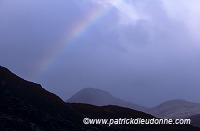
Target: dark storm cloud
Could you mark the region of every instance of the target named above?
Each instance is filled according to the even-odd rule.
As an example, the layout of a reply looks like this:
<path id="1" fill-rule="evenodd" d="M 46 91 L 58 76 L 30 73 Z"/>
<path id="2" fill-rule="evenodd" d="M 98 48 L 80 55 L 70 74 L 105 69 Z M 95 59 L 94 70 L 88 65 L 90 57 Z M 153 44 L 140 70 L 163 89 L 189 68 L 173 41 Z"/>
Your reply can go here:
<path id="1" fill-rule="evenodd" d="M 192 25 L 199 28 L 199 25 L 195 22 L 195 18 L 192 14 L 196 16 L 197 12 L 190 11 L 192 4 L 188 7 L 185 0 L 183 4 L 190 12 L 185 15 L 192 18 L 190 22 L 185 22 L 186 18 L 180 13 L 181 7 L 172 7 L 173 3 L 157 0 L 153 2 L 149 0 L 139 1 L 134 1 L 129 0 L 123 1 L 119 4 L 113 4 L 113 0 L 90 0 L 81 0 L 77 2 L 73 0 L 50 1 L 42 0 L 31 1 L 21 0 L 14 2 L 4 0 L 0 2 L 0 53 L 1 65 L 6 66 L 16 73 L 25 78 L 42 84 L 44 88 L 55 93 L 60 96 L 65 100 L 76 92 L 83 88 L 88 87 L 98 88 L 106 90 L 118 97 L 143 105 L 152 106 L 169 99 L 178 98 L 194 101 L 199 101 L 198 88 L 200 84 L 199 80 L 200 66 L 199 39 L 192 34 L 198 34 L 198 31 Z M 105 8 L 111 5 L 113 5 L 109 12 L 93 23 L 84 35 L 83 35 L 67 48 L 41 76 L 37 78 L 32 76 L 39 63 L 45 55 L 49 54 L 55 47 L 59 46 L 59 42 L 67 33 L 68 29 L 78 21 L 82 20 L 87 14 L 90 11 L 97 7 Z M 171 12 L 178 13 L 176 18 Z"/>

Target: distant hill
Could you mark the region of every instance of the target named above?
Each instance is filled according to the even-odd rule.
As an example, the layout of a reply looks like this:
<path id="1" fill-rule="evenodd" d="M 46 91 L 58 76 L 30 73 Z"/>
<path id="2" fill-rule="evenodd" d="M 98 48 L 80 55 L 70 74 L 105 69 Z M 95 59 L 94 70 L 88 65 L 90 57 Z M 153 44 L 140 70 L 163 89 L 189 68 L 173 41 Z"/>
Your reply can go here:
<path id="1" fill-rule="evenodd" d="M 173 119 L 180 118 L 187 118 L 195 115 L 200 114 L 200 105 L 199 103 L 195 103 L 179 99 L 175 99 L 177 100 L 171 100 L 163 103 L 151 109 L 150 109 L 149 113 L 157 117 L 164 118 L 175 118 Z"/>
<path id="2" fill-rule="evenodd" d="M 132 131 L 170 131 L 196 131 L 200 130 L 199 128 L 196 128 L 189 125 L 114 125 L 109 127 L 108 125 L 83 125 L 83 118 L 87 117 L 92 118 L 142 118 L 146 119 L 149 118 L 154 118 L 153 116 L 142 112 L 130 109 L 117 106 L 105 106 L 101 107 L 85 104 L 73 104 L 75 103 L 67 104 L 62 101 L 59 97 L 54 94 L 49 92 L 44 89 L 38 84 L 33 83 L 25 80 L 17 76 L 5 68 L 0 66 L 0 131 L 69 131 L 78 130 L 89 131 L 117 131 L 121 130 Z"/>
<path id="3" fill-rule="evenodd" d="M 135 104 L 120 99 L 113 96 L 109 93 L 105 91 L 99 89 L 91 88 L 84 88 L 78 92 L 66 101 L 66 102 L 73 103 L 83 103 L 90 104 L 98 106 L 113 105 L 115 105 L 119 106 L 126 107 L 140 111 L 142 111 L 144 112 L 148 110 L 148 108 Z"/>

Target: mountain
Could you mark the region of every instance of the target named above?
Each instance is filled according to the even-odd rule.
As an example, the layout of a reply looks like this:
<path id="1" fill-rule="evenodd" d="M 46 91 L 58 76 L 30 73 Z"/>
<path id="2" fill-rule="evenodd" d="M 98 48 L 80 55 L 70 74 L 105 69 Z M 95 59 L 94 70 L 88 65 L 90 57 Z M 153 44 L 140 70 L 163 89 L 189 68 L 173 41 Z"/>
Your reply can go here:
<path id="1" fill-rule="evenodd" d="M 68 103 L 73 107 L 80 112 L 85 114 L 88 118 L 94 118 L 95 115 L 95 118 L 111 119 L 122 118 L 134 118 L 132 119 L 141 118 L 150 119 L 155 118 L 155 117 L 139 111 L 133 111 L 132 109 L 109 105 L 110 106 L 100 106 L 102 107 L 92 105 L 77 103 Z M 111 131 L 109 130 L 114 130 L 119 131 L 117 130 L 124 131 L 165 131 L 200 131 L 200 128 L 193 127 L 189 125 L 175 125 L 171 124 L 173 125 L 123 125 L 113 125 L 111 129 L 108 128 L 108 126 L 101 129 L 102 131 L 106 130 Z M 92 128 L 92 131 L 95 129 L 97 128 Z"/>
<path id="2" fill-rule="evenodd" d="M 200 127 L 200 114 L 197 115 L 195 115 L 188 118 L 191 119 L 191 125 L 198 127 Z"/>
<path id="3" fill-rule="evenodd" d="M 159 105 L 158 106 L 151 109 L 150 109 L 149 113 L 157 117 L 164 118 L 174 118 L 172 119 L 181 118 L 187 118 L 195 115 L 200 114 L 200 105 L 199 103 L 195 103 L 179 99 L 175 99 L 177 100 L 173 100 L 167 101 Z"/>
<path id="4" fill-rule="evenodd" d="M 92 131 L 90 130 L 102 131 L 106 130 L 113 131 L 125 130 L 130 131 L 134 130 L 147 131 L 161 131 L 159 130 L 168 131 L 199 131 L 200 129 L 193 127 L 189 125 L 115 125 L 111 126 L 105 125 L 83 125 L 83 118 L 87 117 L 90 118 L 99 118 L 97 119 L 106 118 L 106 119 L 113 118 L 111 119 L 120 118 L 143 118 L 145 119 L 154 118 L 153 116 L 142 112 L 130 109 L 117 106 L 104 106 L 100 107 L 87 104 L 73 103 L 66 103 L 62 101 L 59 97 L 54 94 L 47 91 L 38 84 L 33 83 L 25 80 L 17 76 L 11 72 L 6 68 L 0 66 L 0 131 L 60 131 L 77 130 Z"/>
<path id="5" fill-rule="evenodd" d="M 80 115 L 77 114 L 62 101 L 59 97 L 54 94 L 47 91 L 38 84 L 33 83 L 25 80 L 17 76 L 4 67 L 0 67 L 0 130 L 2 131 L 7 130 L 14 130 L 18 131 L 23 130 L 53 130 L 65 128 L 68 129 L 72 129 L 77 126 L 75 124 L 71 124 L 70 120 L 71 117 L 75 117 L 80 118 Z"/>
<path id="6" fill-rule="evenodd" d="M 98 106 L 111 105 L 116 105 L 124 107 L 126 107 L 140 111 L 142 111 L 144 112 L 148 110 L 148 108 L 135 104 L 131 103 L 132 102 L 127 102 L 118 98 L 117 98 L 113 96 L 109 93 L 105 91 L 99 89 L 89 88 L 84 88 L 78 92 L 66 101 L 66 102 L 71 103 L 83 103 L 90 104 Z"/>

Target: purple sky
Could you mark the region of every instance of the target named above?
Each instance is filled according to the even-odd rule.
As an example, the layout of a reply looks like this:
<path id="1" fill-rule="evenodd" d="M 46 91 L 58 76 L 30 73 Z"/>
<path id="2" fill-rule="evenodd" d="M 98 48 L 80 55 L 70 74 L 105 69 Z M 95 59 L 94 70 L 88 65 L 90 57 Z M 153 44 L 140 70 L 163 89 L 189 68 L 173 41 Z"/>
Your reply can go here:
<path id="1" fill-rule="evenodd" d="M 131 102 L 146 106 L 154 106 L 166 100 L 179 98 L 195 102 L 199 102 L 200 98 L 199 94 L 200 90 L 200 16 L 199 0 L 187 1 L 189 0 L 95 0 L 50 0 L 20 0 L 14 1 L 0 0 L 0 65 L 5 66 L 18 75 L 23 78 L 40 84 L 46 89 L 56 94 L 65 100 L 81 89 L 87 87 L 97 88 L 105 90 L 109 92 L 115 96 Z M 70 29 L 73 29 L 76 23 L 84 23 L 88 15 L 96 11 L 96 9 L 100 9 L 103 13 L 90 22 L 88 20 L 88 27 L 85 26 L 83 33 L 74 37 L 74 41 L 68 44 L 66 39 L 70 36 Z M 45 63 L 46 58 L 51 58 L 52 53 L 56 53 L 56 57 L 52 57 L 52 62 L 46 65 L 44 69 L 40 70 L 41 63 Z M 55 51 L 61 47 L 65 41 L 67 46 L 61 50 Z"/>

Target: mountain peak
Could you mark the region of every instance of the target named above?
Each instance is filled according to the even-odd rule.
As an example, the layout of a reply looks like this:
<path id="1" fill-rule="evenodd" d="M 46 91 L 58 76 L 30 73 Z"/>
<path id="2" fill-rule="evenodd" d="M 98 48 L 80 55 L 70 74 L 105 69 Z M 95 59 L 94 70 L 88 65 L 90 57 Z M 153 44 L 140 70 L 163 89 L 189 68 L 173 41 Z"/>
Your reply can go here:
<path id="1" fill-rule="evenodd" d="M 107 101 L 111 98 L 113 98 L 113 96 L 109 93 L 105 91 L 99 89 L 91 88 L 85 88 L 81 90 L 74 95 L 66 101 L 72 103 L 84 103 L 100 106 L 107 105 L 109 104 L 105 101 Z"/>
<path id="2" fill-rule="evenodd" d="M 94 93 L 105 94 L 112 96 L 109 92 L 99 89 L 95 88 L 87 87 L 88 88 L 84 88 L 78 92 L 82 92 L 89 93 L 87 92 L 91 93 L 90 92 Z"/>
<path id="3" fill-rule="evenodd" d="M 70 98 L 67 101 L 67 102 L 72 103 L 83 103 L 90 104 L 98 106 L 112 105 L 116 105 L 124 107 L 126 107 L 137 110 L 142 111 L 146 111 L 148 108 L 135 104 L 131 103 L 132 102 L 127 102 L 118 98 L 115 97 L 108 92 L 100 89 L 90 88 L 84 88 L 78 92 Z"/>

